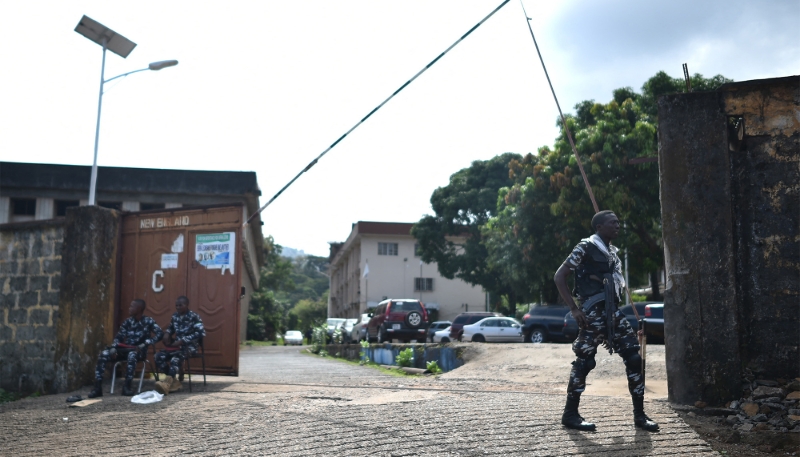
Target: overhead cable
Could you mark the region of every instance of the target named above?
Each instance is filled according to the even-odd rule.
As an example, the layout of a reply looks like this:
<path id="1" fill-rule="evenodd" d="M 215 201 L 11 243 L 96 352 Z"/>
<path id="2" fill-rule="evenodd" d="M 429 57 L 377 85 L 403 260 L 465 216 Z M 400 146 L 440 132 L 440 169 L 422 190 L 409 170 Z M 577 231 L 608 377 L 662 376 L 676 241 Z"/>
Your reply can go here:
<path id="1" fill-rule="evenodd" d="M 349 134 L 358 127 L 418 77 L 432 66 L 448 52 L 468 36 L 510 1 L 511 0 L 505 0 L 479 22 L 470 29 L 451 45 L 395 91 L 329 146 L 312 161 L 257 211 L 251 215 L 245 223 L 245 225 L 258 215 L 265 209 L 275 200 L 304 173 L 312 167 L 326 154 L 339 143 Z"/>
<path id="2" fill-rule="evenodd" d="M 599 208 L 579 156 L 570 131 L 562 111 L 548 73 L 532 29 L 530 22 L 532 18 L 528 17 L 521 0 L 520 1 L 525 18 L 538 55 L 553 96 L 558 109 L 561 120 L 581 173 L 584 182 L 594 208 L 595 213 L 599 212 Z"/>

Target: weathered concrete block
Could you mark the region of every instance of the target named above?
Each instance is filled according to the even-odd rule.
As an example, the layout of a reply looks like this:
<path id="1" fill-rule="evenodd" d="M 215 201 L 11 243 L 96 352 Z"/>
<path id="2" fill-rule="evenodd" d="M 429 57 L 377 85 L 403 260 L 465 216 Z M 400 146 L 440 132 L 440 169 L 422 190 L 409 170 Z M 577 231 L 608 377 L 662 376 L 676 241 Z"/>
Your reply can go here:
<path id="1" fill-rule="evenodd" d="M 50 309 L 31 309 L 28 318 L 28 324 L 37 324 L 48 325 L 50 318 Z"/>
<path id="2" fill-rule="evenodd" d="M 39 302 L 41 305 L 58 306 L 60 298 L 59 297 L 59 292 L 41 291 L 43 292 L 39 292 Z"/>
<path id="3" fill-rule="evenodd" d="M 39 259 L 38 257 L 30 260 L 19 261 L 18 270 L 17 274 L 22 275 L 37 275 L 41 274 L 41 268 Z"/>
<path id="4" fill-rule="evenodd" d="M 8 276 L 15 275 L 17 271 L 18 265 L 17 261 L 13 260 L 5 260 L 0 262 L 0 275 L 4 276 Z M 0 252 L 4 252 L 1 248 Z"/>
<path id="5" fill-rule="evenodd" d="M 16 342 L 15 338 L 13 342 L 7 342 L 3 344 L 0 344 L 0 358 L 4 360 L 4 363 L 0 364 L 0 366 L 11 365 L 10 361 L 11 362 L 15 361 L 21 361 L 20 357 L 14 357 L 20 353 L 21 345 Z M 10 379 L 8 378 L 1 378 L 4 379 Z M 8 386 L 12 386 L 9 383 Z"/>
<path id="6" fill-rule="evenodd" d="M 11 341 L 13 337 L 13 332 L 12 328 L 5 326 L 0 326 L 0 341 Z"/>
<path id="7" fill-rule="evenodd" d="M 52 326 L 43 325 L 35 327 L 34 335 L 34 339 L 38 341 L 49 342 L 55 341 L 56 337 L 56 327 Z"/>
<path id="8" fill-rule="evenodd" d="M 37 233 L 31 235 L 31 242 L 32 240 L 29 256 L 35 258 L 49 257 L 52 256 L 52 252 L 48 253 L 45 253 L 45 243 L 42 238 L 41 234 Z"/>
<path id="9" fill-rule="evenodd" d="M 61 258 L 55 259 L 44 259 L 42 262 L 42 274 L 52 274 L 61 273 Z"/>
<path id="10" fill-rule="evenodd" d="M 40 292 L 36 291 L 32 291 L 28 292 L 24 292 L 19 294 L 18 305 L 21 308 L 26 309 L 38 305 L 39 303 Z"/>
<path id="11" fill-rule="evenodd" d="M 56 239 L 58 240 L 54 240 L 53 249 L 53 255 L 55 256 L 59 256 L 60 258 L 63 248 L 63 239 Z"/>
<path id="12" fill-rule="evenodd" d="M 33 340 L 35 339 L 34 327 L 29 325 L 18 325 L 16 329 L 16 341 L 21 342 Z"/>
<path id="13" fill-rule="evenodd" d="M 14 292 L 23 292 L 27 290 L 28 277 L 24 276 L 13 277 L 9 278 L 9 282 L 10 290 Z"/>
<path id="14" fill-rule="evenodd" d="M 27 308 L 20 308 L 9 310 L 8 319 L 8 323 L 19 325 L 27 323 L 28 313 Z"/>
<path id="15" fill-rule="evenodd" d="M 38 291 L 42 290 L 44 291 L 48 290 L 50 281 L 50 276 L 30 276 L 28 286 L 28 290 L 33 291 Z"/>
<path id="16" fill-rule="evenodd" d="M 0 294 L 0 310 L 5 309 L 10 309 L 15 307 L 17 303 L 18 294 L 14 293 L 10 293 L 8 294 Z M 0 311 L 0 317 L 2 314 Z"/>
<path id="17" fill-rule="evenodd" d="M 56 274 L 51 276 L 50 277 L 49 291 L 54 292 L 58 292 L 60 288 L 60 284 L 61 276 L 60 274 Z"/>
<path id="18" fill-rule="evenodd" d="M 51 257 L 55 255 L 54 246 L 55 240 L 49 240 L 41 239 L 41 247 L 40 251 L 42 259 L 43 258 Z"/>

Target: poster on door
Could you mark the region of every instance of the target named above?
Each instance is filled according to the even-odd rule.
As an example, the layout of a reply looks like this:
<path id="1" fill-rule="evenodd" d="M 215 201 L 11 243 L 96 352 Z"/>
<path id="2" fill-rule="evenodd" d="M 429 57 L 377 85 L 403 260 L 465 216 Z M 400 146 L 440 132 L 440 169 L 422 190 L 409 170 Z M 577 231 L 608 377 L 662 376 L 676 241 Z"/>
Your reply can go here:
<path id="1" fill-rule="evenodd" d="M 235 232 L 223 232 L 225 233 L 203 234 L 196 235 L 196 241 L 195 246 L 196 250 L 195 257 L 198 263 L 209 269 L 222 269 L 223 275 L 226 269 L 234 274 L 235 252 Z"/>

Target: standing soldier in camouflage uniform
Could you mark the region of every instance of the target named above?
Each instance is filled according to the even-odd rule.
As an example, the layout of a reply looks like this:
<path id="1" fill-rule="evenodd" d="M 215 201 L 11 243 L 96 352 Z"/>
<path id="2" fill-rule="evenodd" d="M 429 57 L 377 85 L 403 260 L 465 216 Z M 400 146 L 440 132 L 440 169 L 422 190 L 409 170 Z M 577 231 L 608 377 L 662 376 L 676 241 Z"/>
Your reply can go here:
<path id="1" fill-rule="evenodd" d="M 196 354 L 198 341 L 206 335 L 201 319 L 198 314 L 188 309 L 189 301 L 186 296 L 179 296 L 176 301 L 176 312 L 172 317 L 169 326 L 165 329 L 163 340 L 166 348 L 158 352 L 155 358 L 155 362 L 159 370 L 167 374 L 164 380 L 157 382 L 155 387 L 158 392 L 165 395 L 171 392 L 175 392 L 181 388 L 181 384 L 177 377 L 184 360 L 189 356 Z"/>
<path id="2" fill-rule="evenodd" d="M 137 362 L 146 360 L 147 347 L 162 339 L 163 332 L 151 317 L 143 316 L 146 305 L 145 300 L 136 299 L 131 302 L 129 310 L 130 317 L 122 323 L 118 332 L 112 343 L 107 349 L 103 350 L 98 358 L 95 374 L 95 382 L 93 390 L 89 393 L 88 398 L 102 397 L 102 381 L 107 363 L 122 360 L 127 360 L 127 369 L 122 394 L 128 396 L 133 396 L 131 385 Z"/>
<path id="3" fill-rule="evenodd" d="M 598 345 L 602 345 L 619 354 L 623 359 L 626 369 L 629 390 L 632 398 L 635 426 L 648 431 L 658 431 L 658 425 L 645 414 L 643 409 L 644 393 L 644 380 L 641 375 L 641 360 L 637 336 L 622 312 L 617 307 L 625 285 L 620 260 L 617 254 L 618 249 L 609 243 L 618 236 L 620 225 L 619 220 L 613 212 L 607 210 L 596 213 L 591 222 L 596 233 L 580 242 L 556 273 L 554 279 L 562 299 L 567 303 L 581 331 L 573 344 L 573 350 L 577 356 L 570 374 L 567 400 L 561 423 L 568 428 L 590 431 L 595 430 L 595 424 L 585 421 L 578 412 L 580 397 L 586 386 L 586 375 L 596 366 L 595 357 Z M 571 271 L 575 271 L 575 294 L 581 303 L 581 308 L 576 305 L 568 288 L 567 279 Z M 606 298 L 614 311 L 612 328 L 608 329 Z M 610 332 L 613 339 L 607 339 Z"/>

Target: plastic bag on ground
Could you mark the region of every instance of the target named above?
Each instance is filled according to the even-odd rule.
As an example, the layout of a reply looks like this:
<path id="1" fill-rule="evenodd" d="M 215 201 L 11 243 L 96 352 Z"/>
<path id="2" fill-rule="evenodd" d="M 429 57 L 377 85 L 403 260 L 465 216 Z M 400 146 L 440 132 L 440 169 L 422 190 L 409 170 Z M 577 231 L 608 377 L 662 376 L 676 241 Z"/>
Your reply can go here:
<path id="1" fill-rule="evenodd" d="M 163 399 L 163 395 L 155 391 L 146 391 L 148 392 L 143 392 L 131 398 L 131 402 L 139 404 L 149 404 L 158 402 Z"/>

